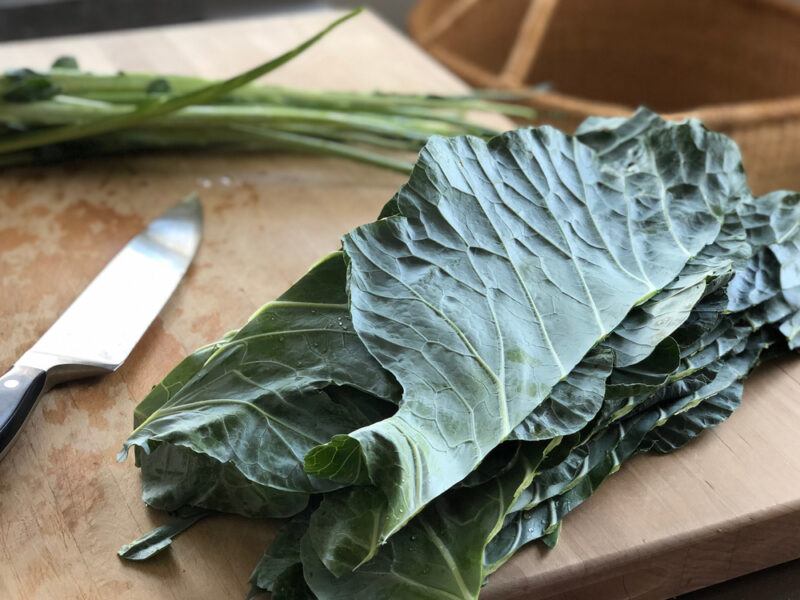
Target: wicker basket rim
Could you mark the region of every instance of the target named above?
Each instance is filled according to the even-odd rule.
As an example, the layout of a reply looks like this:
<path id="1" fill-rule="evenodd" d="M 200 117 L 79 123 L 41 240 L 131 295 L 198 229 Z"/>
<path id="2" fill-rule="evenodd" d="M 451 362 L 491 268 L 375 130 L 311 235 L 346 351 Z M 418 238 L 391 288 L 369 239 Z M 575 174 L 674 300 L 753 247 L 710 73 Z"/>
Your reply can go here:
<path id="1" fill-rule="evenodd" d="M 698 118 L 715 127 L 744 126 L 751 124 L 800 118 L 800 95 L 784 98 L 702 105 L 694 108 L 665 114 L 665 118 L 676 119 L 691 117 Z M 538 109 L 564 113 L 584 117 L 592 115 L 603 116 L 621 116 L 630 114 L 636 107 L 593 100 L 556 92 L 514 90 L 522 99 L 532 101 Z"/>

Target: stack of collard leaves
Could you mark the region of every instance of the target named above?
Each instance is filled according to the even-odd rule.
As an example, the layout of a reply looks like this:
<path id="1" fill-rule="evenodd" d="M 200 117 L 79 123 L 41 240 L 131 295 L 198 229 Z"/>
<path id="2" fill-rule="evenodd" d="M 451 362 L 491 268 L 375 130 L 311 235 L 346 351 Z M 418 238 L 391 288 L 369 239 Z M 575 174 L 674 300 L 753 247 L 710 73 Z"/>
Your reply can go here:
<path id="1" fill-rule="evenodd" d="M 696 122 L 668 123 L 644 109 L 629 119 L 589 119 L 573 137 L 548 127 L 519 129 L 485 142 L 473 137 L 431 138 L 408 180 L 376 221 L 345 234 L 341 250 L 324 258 L 281 297 L 263 307 L 239 330 L 187 357 L 136 409 L 135 427 L 122 452 L 136 446 L 146 504 L 176 514 L 176 520 L 122 549 L 122 556 L 141 560 L 166 546 L 175 534 L 212 511 L 288 519 L 252 575 L 253 588 L 272 591 L 274 599 L 476 599 L 488 576 L 525 545 L 538 539 L 553 547 L 563 518 L 637 452 L 671 452 L 727 418 L 740 405 L 743 379 L 762 358 L 800 345 L 800 195 L 781 191 L 755 199 L 749 191 L 736 144 Z"/>

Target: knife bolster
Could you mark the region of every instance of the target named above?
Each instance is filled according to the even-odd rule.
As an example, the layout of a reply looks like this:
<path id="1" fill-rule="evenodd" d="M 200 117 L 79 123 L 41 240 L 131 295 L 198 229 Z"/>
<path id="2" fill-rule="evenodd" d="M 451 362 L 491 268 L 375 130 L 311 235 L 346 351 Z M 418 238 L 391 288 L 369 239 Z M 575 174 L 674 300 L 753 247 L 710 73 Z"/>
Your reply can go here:
<path id="1" fill-rule="evenodd" d="M 44 391 L 48 391 L 54 386 L 69 381 L 108 374 L 114 371 L 117 366 L 83 359 L 77 359 L 67 356 L 53 354 L 31 349 L 22 356 L 17 362 L 18 366 L 32 367 L 46 372 L 47 376 Z"/>

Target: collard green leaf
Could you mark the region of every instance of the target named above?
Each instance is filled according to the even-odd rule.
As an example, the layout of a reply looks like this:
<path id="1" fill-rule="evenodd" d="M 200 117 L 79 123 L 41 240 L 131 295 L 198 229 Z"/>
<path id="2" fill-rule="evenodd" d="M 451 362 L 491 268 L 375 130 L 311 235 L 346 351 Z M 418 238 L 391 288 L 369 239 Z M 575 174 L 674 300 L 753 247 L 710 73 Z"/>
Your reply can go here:
<path id="1" fill-rule="evenodd" d="M 295 563 L 279 574 L 275 581 L 272 593 L 271 600 L 316 600 L 316 597 L 310 589 L 305 580 L 301 563 Z"/>
<path id="2" fill-rule="evenodd" d="M 746 360 L 742 357 L 727 359 L 733 366 L 720 366 L 716 372 L 723 379 L 710 386 L 703 383 L 704 392 L 681 395 L 682 387 L 675 387 L 675 395 L 665 398 L 668 404 L 629 418 L 608 430 L 608 435 L 595 438 L 591 443 L 598 458 L 588 467 L 570 476 L 569 484 L 550 498 L 531 503 L 522 511 L 525 495 L 544 474 L 535 469 L 519 470 L 518 465 L 502 475 L 477 487 L 452 490 L 432 503 L 383 546 L 374 558 L 353 572 L 348 572 L 337 578 L 322 564 L 310 534 L 303 542 L 302 558 L 306 579 L 318 597 L 328 599 L 345 598 L 406 599 L 477 598 L 480 588 L 476 584 L 501 565 L 524 544 L 537 539 L 546 539 L 551 545 L 556 541 L 562 517 L 585 500 L 638 449 L 648 433 L 674 415 L 698 406 L 702 399 L 713 398 L 715 390 L 734 380 L 753 359 L 752 353 Z M 482 495 L 492 490 L 491 485 L 497 486 L 488 499 Z M 522 449 L 533 444 L 521 444 Z"/>
<path id="3" fill-rule="evenodd" d="M 751 250 L 737 210 L 742 201 L 749 201 L 751 197 L 737 153 L 731 141 L 719 135 L 716 143 L 727 160 L 721 162 L 728 170 L 717 182 L 728 201 L 721 206 L 724 213 L 722 228 L 715 240 L 690 259 L 679 276 L 657 295 L 642 306 L 635 307 L 603 344 L 615 351 L 617 365 L 627 366 L 644 360 L 658 344 L 684 323 L 700 298 L 728 280 L 733 268 L 738 268 L 750 258 Z M 619 168 L 635 168 L 637 157 L 647 150 L 641 141 L 653 132 L 678 127 L 645 109 L 639 109 L 631 119 L 611 118 L 589 118 L 579 128 L 575 137 L 594 149 L 602 158 Z"/>
<path id="4" fill-rule="evenodd" d="M 743 389 L 743 384 L 736 382 L 725 389 L 693 408 L 686 412 L 672 417 L 662 426 L 657 428 L 649 434 L 644 442 L 647 451 L 661 453 L 668 453 L 680 448 L 700 434 L 704 430 L 715 426 L 727 419 L 740 406 Z"/>
<path id="5" fill-rule="evenodd" d="M 680 364 L 678 348 L 672 338 L 667 338 L 656 349 L 650 357 L 631 367 L 618 367 L 612 371 L 607 383 L 601 409 L 595 419 L 580 432 L 563 439 L 559 445 L 548 457 L 533 483 L 520 497 L 521 506 L 533 506 L 564 491 L 571 482 L 594 467 L 603 457 L 605 452 L 617 444 L 620 434 L 619 428 L 609 426 L 627 415 L 655 391 L 664 385 L 674 373 Z M 596 436 L 601 439 L 588 444 Z"/>
<path id="6" fill-rule="evenodd" d="M 302 559 L 306 581 L 317 596 L 329 600 L 432 600 L 477 598 L 483 581 L 482 556 L 485 545 L 502 525 L 505 514 L 517 495 L 533 478 L 541 461 L 551 447 L 544 443 L 526 443 L 515 457 L 512 467 L 501 476 L 476 487 L 454 489 L 436 500 L 381 547 L 376 557 L 355 571 L 345 571 L 337 579 L 319 558 L 311 532 L 302 543 Z"/>
<path id="7" fill-rule="evenodd" d="M 356 329 L 370 351 L 401 382 L 405 397 L 396 416 L 356 431 L 310 453 L 305 461 L 309 473 L 353 484 L 372 483 L 386 495 L 387 507 L 376 543 L 386 540 L 433 498 L 467 475 L 514 427 L 541 403 L 555 384 L 570 372 L 588 350 L 617 326 L 632 307 L 647 300 L 675 278 L 690 258 L 717 239 L 728 191 L 725 175 L 739 158 L 735 149 L 693 122 L 650 133 L 642 143 L 644 150 L 622 172 L 601 164 L 593 151 L 570 137 L 547 128 L 508 133 L 487 144 L 474 138 L 431 139 L 407 183 L 395 199 L 401 214 L 354 230 L 343 241 L 350 264 L 351 311 Z M 364 464 L 352 461 L 359 454 Z"/>
<path id="8" fill-rule="evenodd" d="M 352 329 L 344 291 L 345 265 L 339 252 L 320 262 L 281 298 L 258 311 L 243 328 L 209 349 L 204 349 L 184 361 L 148 398 L 138 412 L 141 422 L 124 446 L 136 445 L 154 456 L 141 458 L 145 476 L 145 498 L 153 503 L 174 505 L 179 499 L 191 503 L 249 513 L 261 498 L 260 517 L 274 507 L 276 516 L 286 516 L 304 508 L 308 493 L 336 488 L 337 484 L 305 474 L 302 461 L 305 451 L 337 434 L 348 432 L 370 422 L 369 418 L 386 412 L 365 414 L 363 410 L 354 410 L 354 401 L 364 406 L 363 394 L 390 399 L 399 395 L 395 382 L 367 352 Z M 231 503 L 248 481 L 256 483 L 237 506 Z M 164 443 L 181 450 L 154 452 Z M 332 389 L 336 387 L 337 403 L 322 388 Z M 202 485 L 208 476 L 216 485 Z M 354 398 L 345 400 L 351 390 Z"/>
<path id="9" fill-rule="evenodd" d="M 562 525 L 560 520 L 554 527 L 550 528 L 550 531 L 541 538 L 541 542 L 550 549 L 552 549 L 556 546 L 559 539 Z"/>
<path id="10" fill-rule="evenodd" d="M 475 487 L 503 474 L 515 464 L 516 455 L 522 447 L 519 441 L 510 441 L 500 445 L 490 452 L 477 468 L 456 486 Z"/>
<path id="11" fill-rule="evenodd" d="M 701 280 L 682 287 L 670 287 L 639 307 L 634 308 L 603 344 L 615 353 L 617 365 L 632 365 L 646 359 L 652 352 L 655 346 L 686 321 L 694 307 L 702 297 L 706 288 L 705 281 Z"/>
<path id="12" fill-rule="evenodd" d="M 605 383 L 595 383 L 595 390 L 601 394 L 602 407 L 596 418 L 581 431 L 563 438 L 558 445 L 548 456 L 530 487 L 519 495 L 517 511 L 526 506 L 534 506 L 549 498 L 561 493 L 582 473 L 589 472 L 604 456 L 606 451 L 616 445 L 621 434 L 619 428 L 608 427 L 632 410 L 642 400 L 667 383 L 680 364 L 678 347 L 670 337 L 658 346 L 650 357 L 632 367 L 618 367 L 609 373 L 597 370 L 594 377 L 601 375 L 606 379 Z M 593 443 L 587 443 L 596 436 L 602 439 Z M 555 387 L 563 386 L 569 378 Z"/>
<path id="13" fill-rule="evenodd" d="M 739 217 L 747 232 L 748 239 L 755 250 L 793 239 L 798 227 L 798 222 L 800 218 L 800 193 L 787 191 L 775 191 L 742 203 L 739 208 Z"/>
<path id="14" fill-rule="evenodd" d="M 686 332 L 685 325 L 688 319 L 698 331 L 678 339 L 693 340 L 693 335 L 699 335 L 719 319 L 727 298 L 725 290 L 735 268 L 743 266 L 746 262 L 743 257 L 749 255 L 750 249 L 744 229 L 735 217 L 736 197 L 727 204 L 723 225 L 716 239 L 688 261 L 678 277 L 656 296 L 640 306 L 635 307 L 603 343 L 604 347 L 612 349 L 616 356 L 615 365 L 626 366 L 644 361 L 667 336 L 674 335 L 679 328 Z M 705 315 L 707 323 L 702 320 Z"/>
<path id="15" fill-rule="evenodd" d="M 284 493 L 247 479 L 232 465 L 222 463 L 210 457 L 176 445 L 160 443 L 148 454 L 143 454 L 137 446 L 136 460 L 142 471 L 142 498 L 149 506 L 172 512 L 187 506 L 194 506 L 251 517 L 288 516 L 296 513 L 307 504 L 307 495 L 303 493 Z M 231 332 L 218 342 L 199 349 L 182 361 L 137 407 L 134 413 L 134 426 L 140 424 L 181 390 L 200 370 L 217 349 L 233 337 L 237 332 Z"/>
<path id="16" fill-rule="evenodd" d="M 620 441 L 604 455 L 597 465 L 579 478 L 563 493 L 537 505 L 533 509 L 519 511 L 510 515 L 501 531 L 491 541 L 486 548 L 484 558 L 484 574 L 489 575 L 500 567 L 520 548 L 526 544 L 552 534 L 556 531 L 565 515 L 591 496 L 603 481 L 618 470 L 622 461 L 634 453 L 639 443 L 646 433 L 654 426 L 658 419 L 658 411 L 651 411 L 629 420 Z"/>
<path id="17" fill-rule="evenodd" d="M 543 464 L 542 470 L 527 489 L 521 493 L 514 510 L 530 509 L 555 496 L 562 494 L 598 465 L 625 434 L 625 427 L 617 423 L 668 382 L 680 364 L 678 349 L 671 337 L 667 339 L 656 348 L 651 356 L 634 366 L 615 368 L 608 379 L 602 408 L 596 419 L 578 434 L 565 438 Z"/>
<path id="18" fill-rule="evenodd" d="M 606 389 L 606 380 L 611 372 L 614 360 L 614 353 L 610 349 L 601 348 L 592 352 L 572 370 L 566 378 L 555 385 L 544 401 L 529 415 L 512 430 L 507 439 L 512 440 L 530 441 L 547 440 L 577 432 L 593 419 L 602 405 Z"/>
<path id="19" fill-rule="evenodd" d="M 743 350 L 753 329 L 745 324 L 740 324 L 730 319 L 725 319 L 719 328 L 715 329 L 714 336 L 706 342 L 705 346 L 695 352 L 683 358 L 681 366 L 681 371 L 694 372 L 709 365 L 719 358 L 730 353 L 737 353 Z"/>
<path id="20" fill-rule="evenodd" d="M 542 469 L 533 482 L 520 496 L 515 510 L 530 509 L 550 498 L 561 494 L 603 460 L 607 452 L 614 448 L 624 434 L 626 428 L 618 422 L 667 383 L 680 364 L 678 348 L 672 338 L 668 338 L 656 348 L 650 357 L 632 367 L 617 367 L 608 379 L 602 408 L 596 419 L 578 434 L 565 438 L 543 464 Z"/>
<path id="21" fill-rule="evenodd" d="M 251 574 L 250 581 L 256 587 L 263 590 L 272 591 L 275 583 L 279 576 L 294 565 L 299 565 L 301 560 L 300 553 L 300 542 L 308 527 L 309 513 L 305 511 L 292 517 L 288 522 L 284 524 Z"/>
<path id="22" fill-rule="evenodd" d="M 738 312 L 757 305 L 770 299 L 780 292 L 779 270 L 780 265 L 772 252 L 766 249 L 753 255 L 743 268 L 738 271 L 728 288 L 728 310 Z"/>
<path id="23" fill-rule="evenodd" d="M 742 350 L 733 354 L 730 358 L 723 358 L 712 365 L 709 371 L 715 374 L 715 381 L 702 388 L 706 390 L 706 396 L 710 386 L 714 386 L 719 390 L 695 406 L 678 412 L 650 433 L 640 446 L 639 451 L 650 451 L 664 454 L 677 450 L 696 437 L 705 430 L 716 426 L 726 420 L 740 405 L 743 392 L 742 380 L 755 366 L 765 350 L 777 341 L 777 333 L 762 329 L 751 334 Z"/>
<path id="24" fill-rule="evenodd" d="M 796 350 L 800 345 L 800 313 L 795 311 L 792 315 L 781 323 L 779 329 L 782 334 L 786 337 L 790 349 Z"/>
<path id="25" fill-rule="evenodd" d="M 777 324 L 789 343 L 789 347 L 794 349 L 800 346 L 800 330 L 796 325 L 800 320 L 800 242 L 800 194 L 795 192 L 777 191 L 741 204 L 740 216 L 755 252 L 746 268 L 739 271 L 730 286 L 740 293 L 734 295 L 730 309 L 741 308 L 745 302 L 739 301 L 743 293 L 750 292 L 754 297 L 751 307 L 761 309 L 751 314 L 754 324 L 761 322 Z"/>
<path id="26" fill-rule="evenodd" d="M 625 427 L 619 424 L 607 427 L 588 441 L 563 448 L 569 452 L 565 458 L 560 457 L 555 461 L 548 461 L 529 487 L 521 495 L 515 509 L 520 510 L 533 508 L 554 497 L 558 496 L 568 490 L 571 485 L 589 472 L 605 459 L 607 453 L 615 448 L 625 433 Z"/>
<path id="27" fill-rule="evenodd" d="M 134 411 L 134 427 L 138 427 L 143 422 L 154 412 L 165 404 L 183 388 L 202 368 L 213 354 L 237 333 L 233 330 L 217 342 L 201 347 L 181 361 L 160 383 L 153 387 L 151 391 L 137 406 Z"/>
<path id="28" fill-rule="evenodd" d="M 142 462 L 142 497 L 145 503 L 152 507 L 168 511 L 178 510 L 185 506 L 199 507 L 251 517 L 285 517 L 293 515 L 302 510 L 308 502 L 308 494 L 277 489 L 248 479 L 232 465 L 222 463 L 204 454 L 171 444 L 158 444 Z"/>
<path id="29" fill-rule="evenodd" d="M 663 385 L 679 366 L 680 362 L 680 349 L 672 337 L 668 337 L 653 348 L 648 356 L 639 362 L 628 366 L 618 366 L 611 372 L 607 382 L 606 398 L 626 397 L 650 392 Z"/>
<path id="30" fill-rule="evenodd" d="M 611 429 L 617 429 L 617 443 L 610 443 L 601 435 L 588 444 L 598 448 L 593 452 L 603 455 L 570 481 L 558 495 L 553 495 L 546 500 L 533 502 L 508 516 L 502 529 L 485 548 L 485 570 L 487 575 L 497 569 L 523 545 L 553 534 L 559 527 L 564 516 L 588 499 L 608 477 L 618 471 L 622 463 L 637 452 L 653 449 L 665 449 L 671 444 L 682 444 L 696 435 L 693 428 L 704 423 L 699 415 L 712 413 L 723 414 L 726 408 L 732 408 L 732 397 L 741 392 L 739 382 L 756 363 L 763 350 L 770 342 L 770 337 L 757 333 L 743 352 L 721 360 L 710 370 L 711 378 L 698 375 L 700 386 L 673 385 L 662 397 L 663 402 L 642 413 L 628 417 Z M 689 414 L 699 418 L 691 418 L 692 428 L 685 428 Z M 714 405 L 704 412 L 699 409 L 710 401 Z M 533 480 L 531 487 L 535 487 L 544 472 Z M 684 395 L 682 390 L 696 387 L 695 391 Z M 707 426 L 714 426 L 719 421 L 710 419 Z M 664 438 L 658 431 L 667 426 Z"/>

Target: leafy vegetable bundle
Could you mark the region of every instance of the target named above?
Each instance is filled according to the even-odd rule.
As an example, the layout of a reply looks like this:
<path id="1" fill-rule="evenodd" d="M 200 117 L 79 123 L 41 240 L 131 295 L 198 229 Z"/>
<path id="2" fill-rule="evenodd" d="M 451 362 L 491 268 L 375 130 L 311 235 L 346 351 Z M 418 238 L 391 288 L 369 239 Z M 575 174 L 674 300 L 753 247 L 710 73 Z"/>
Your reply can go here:
<path id="1" fill-rule="evenodd" d="M 361 11 L 355 9 L 294 49 L 223 82 L 197 78 L 140 73 L 104 75 L 81 72 L 76 61 L 68 56 L 57 60 L 47 73 L 20 68 L 0 78 L 0 165 L 35 163 L 138 150 L 171 148 L 299 151 L 341 157 L 407 173 L 412 165 L 398 156 L 398 152 L 418 151 L 429 136 L 467 134 L 489 137 L 498 133 L 468 120 L 467 111 L 484 111 L 524 117 L 532 116 L 531 109 L 472 96 L 451 97 L 366 93 L 318 92 L 249 85 L 254 80 L 282 66 L 323 38 L 327 33 Z"/>
<path id="2" fill-rule="evenodd" d="M 486 578 L 523 546 L 538 539 L 553 547 L 563 518 L 637 452 L 671 452 L 727 418 L 742 401 L 742 380 L 762 358 L 800 345 L 800 194 L 779 191 L 757 199 L 750 194 L 735 143 L 693 121 L 670 123 L 643 109 L 630 119 L 589 119 L 573 137 L 548 127 L 521 129 L 485 141 L 474 137 L 433 137 L 424 147 L 409 179 L 375 221 L 345 234 L 341 249 L 322 259 L 280 298 L 263 306 L 241 329 L 187 357 L 136 409 L 134 429 L 120 456 L 135 446 L 147 505 L 175 513 L 176 520 L 120 550 L 125 558 L 146 559 L 199 518 L 214 511 L 289 519 L 252 574 L 253 589 L 271 590 L 275 599 L 476 599 Z"/>

